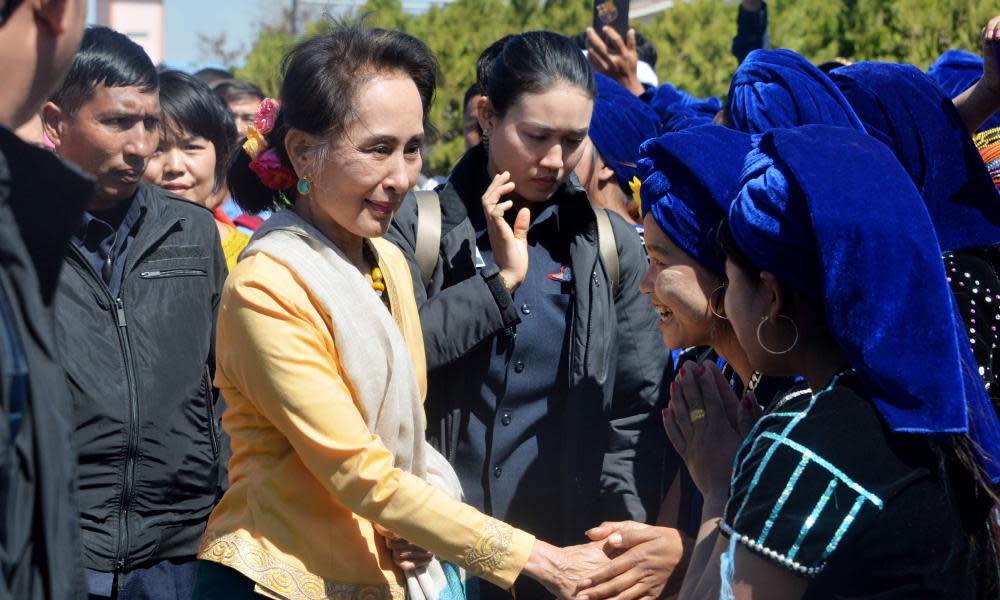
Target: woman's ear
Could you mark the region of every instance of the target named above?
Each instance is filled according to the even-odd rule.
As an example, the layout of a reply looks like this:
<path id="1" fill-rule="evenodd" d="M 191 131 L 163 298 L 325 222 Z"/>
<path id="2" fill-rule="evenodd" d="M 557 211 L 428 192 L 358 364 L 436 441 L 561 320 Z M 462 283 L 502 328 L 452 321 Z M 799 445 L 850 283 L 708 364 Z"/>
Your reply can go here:
<path id="1" fill-rule="evenodd" d="M 287 155 L 295 172 L 299 177 L 312 176 L 315 171 L 315 154 L 316 141 L 314 136 L 295 128 L 290 128 L 285 136 L 284 144 Z"/>
<path id="2" fill-rule="evenodd" d="M 604 184 L 609 184 L 611 180 L 616 178 L 616 173 L 600 155 L 600 153 L 595 153 L 596 176 L 599 183 Z M 617 180 L 615 180 L 615 185 L 617 185 Z"/>
<path id="3" fill-rule="evenodd" d="M 484 96 L 480 96 L 477 100 L 474 110 L 481 129 L 487 136 L 492 135 L 498 117 L 490 100 Z"/>
<path id="4" fill-rule="evenodd" d="M 761 284 L 758 288 L 761 298 L 765 304 L 765 310 L 764 314 L 773 321 L 777 319 L 783 312 L 786 308 L 786 301 L 780 284 L 777 279 L 772 273 L 765 271 L 761 271 L 760 276 Z"/>

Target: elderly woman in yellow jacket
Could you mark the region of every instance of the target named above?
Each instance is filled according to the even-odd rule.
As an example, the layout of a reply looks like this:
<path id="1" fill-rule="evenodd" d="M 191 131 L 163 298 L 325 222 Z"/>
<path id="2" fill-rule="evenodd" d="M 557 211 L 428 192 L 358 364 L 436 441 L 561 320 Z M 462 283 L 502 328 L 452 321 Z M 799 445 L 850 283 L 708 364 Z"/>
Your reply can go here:
<path id="1" fill-rule="evenodd" d="M 606 559 L 597 545 L 558 549 L 461 503 L 457 478 L 448 463 L 423 440 L 424 350 L 408 266 L 398 249 L 380 239 L 419 172 L 425 120 L 434 89 L 436 62 L 422 42 L 399 32 L 343 27 L 298 45 L 287 58 L 280 105 L 265 100 L 241 153 L 230 165 L 229 187 L 245 211 L 283 207 L 257 233 L 226 283 L 219 315 L 216 383 L 229 403 L 222 423 L 231 439 L 230 486 L 211 517 L 203 544 L 195 598 L 463 598 L 463 571 L 507 588 L 522 573 L 538 580 L 559 596 L 572 595 L 578 575 Z"/>

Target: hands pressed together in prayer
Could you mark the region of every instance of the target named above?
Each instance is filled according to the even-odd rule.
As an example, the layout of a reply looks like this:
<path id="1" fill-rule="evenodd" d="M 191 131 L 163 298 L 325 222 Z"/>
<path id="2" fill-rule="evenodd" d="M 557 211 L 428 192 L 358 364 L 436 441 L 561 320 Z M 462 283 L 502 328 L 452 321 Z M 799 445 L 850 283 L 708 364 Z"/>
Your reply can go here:
<path id="1" fill-rule="evenodd" d="M 697 364 L 689 361 L 682 365 L 670 388 L 670 403 L 663 413 L 664 427 L 672 444 L 685 463 L 697 488 L 704 496 L 707 503 L 725 503 L 735 457 L 741 443 L 761 414 L 761 409 L 752 392 L 746 393 L 742 399 L 738 399 L 719 368 L 712 362 Z"/>

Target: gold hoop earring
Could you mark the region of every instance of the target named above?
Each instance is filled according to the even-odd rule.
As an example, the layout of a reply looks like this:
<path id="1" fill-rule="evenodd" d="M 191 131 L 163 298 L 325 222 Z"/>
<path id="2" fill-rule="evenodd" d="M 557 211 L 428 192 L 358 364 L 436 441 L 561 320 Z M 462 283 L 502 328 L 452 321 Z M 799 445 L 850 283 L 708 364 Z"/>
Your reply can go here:
<path id="1" fill-rule="evenodd" d="M 770 349 L 762 342 L 761 331 L 764 324 L 768 320 L 768 316 L 766 315 L 761 319 L 756 332 L 758 344 L 767 352 L 773 355 L 784 355 L 791 351 L 796 345 L 799 338 L 799 334 L 797 326 L 793 320 L 785 315 L 778 315 L 778 318 L 783 318 L 790 322 L 794 330 L 794 338 L 791 344 L 787 349 L 780 351 L 775 351 Z"/>
<path id="2" fill-rule="evenodd" d="M 716 317 L 722 320 L 727 320 L 729 319 L 725 316 L 716 311 L 716 304 L 714 300 L 716 293 L 721 290 L 724 294 L 726 288 L 726 284 L 722 284 L 714 289 L 709 298 L 709 304 L 710 312 Z"/>

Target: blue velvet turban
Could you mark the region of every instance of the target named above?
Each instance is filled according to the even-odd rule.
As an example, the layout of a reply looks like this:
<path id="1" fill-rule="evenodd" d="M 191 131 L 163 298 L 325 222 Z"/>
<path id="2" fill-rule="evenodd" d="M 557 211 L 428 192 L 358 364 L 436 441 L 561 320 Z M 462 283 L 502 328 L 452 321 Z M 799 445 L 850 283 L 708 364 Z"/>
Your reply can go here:
<path id="1" fill-rule="evenodd" d="M 722 103 L 717 97 L 699 98 L 677 88 L 666 82 L 658 88 L 650 101 L 651 108 L 657 113 L 661 126 L 661 131 L 678 131 L 689 127 L 711 123 L 715 116 L 722 109 Z"/>
<path id="2" fill-rule="evenodd" d="M 750 53 L 734 74 L 729 91 L 730 119 L 734 128 L 753 134 L 760 133 L 776 127 L 792 127 L 810 124 L 823 124 L 854 128 L 863 131 L 864 127 L 844 96 L 824 73 L 799 54 L 787 49 L 757 50 Z"/>
<path id="3" fill-rule="evenodd" d="M 762 136 L 745 160 L 742 187 L 729 211 L 729 224 L 736 243 L 758 267 L 774 273 L 778 279 L 823 302 L 827 326 L 852 365 L 861 376 L 875 406 L 892 431 L 929 434 L 968 432 L 980 450 L 979 460 L 992 482 L 1000 482 L 1000 463 L 988 459 L 1000 456 L 1000 426 L 977 372 L 965 331 L 947 282 L 933 225 L 913 183 L 888 149 L 869 136 L 842 127 L 808 126 L 794 129 L 776 129 Z"/>
<path id="4" fill-rule="evenodd" d="M 670 111 L 661 119 L 659 128 L 662 133 L 676 132 L 681 131 L 695 127 L 712 125 L 714 121 L 714 116 L 709 116 L 705 113 L 687 109 L 674 107 L 677 109 Z"/>
<path id="5" fill-rule="evenodd" d="M 981 56 L 972 53 L 964 50 L 951 49 L 944 52 L 928 69 L 927 74 L 949 98 L 954 98 L 976 83 L 983 75 L 984 62 Z M 994 115 L 979 129 L 984 130 L 1000 126 L 1000 115 Z"/>
<path id="6" fill-rule="evenodd" d="M 868 133 L 889 147 L 909 174 L 923 198 L 944 251 L 979 247 L 1000 242 L 1000 196 L 982 159 L 951 100 L 922 72 L 915 66 L 875 62 L 862 62 L 833 70 L 830 76 L 848 99 L 864 123 Z"/>
<path id="7" fill-rule="evenodd" d="M 630 92 L 608 77 L 595 73 L 598 94 L 595 100 L 589 132 L 592 142 L 615 174 L 619 184 L 629 199 L 633 196 L 629 185 L 636 172 L 635 165 L 638 158 L 639 148 L 642 143 L 658 134 L 656 115 L 649 107 Z"/>
<path id="8" fill-rule="evenodd" d="M 750 149 L 751 140 L 748 134 L 719 126 L 706 125 L 664 135 L 642 144 L 638 166 L 641 188 L 643 214 L 650 214 L 667 237 L 704 267 L 720 275 L 724 275 L 724 258 L 715 241 L 716 232 L 739 188 L 743 160 Z"/>

